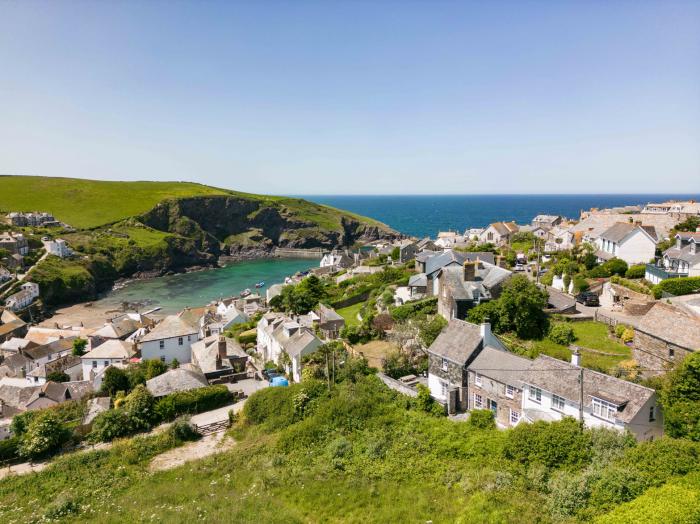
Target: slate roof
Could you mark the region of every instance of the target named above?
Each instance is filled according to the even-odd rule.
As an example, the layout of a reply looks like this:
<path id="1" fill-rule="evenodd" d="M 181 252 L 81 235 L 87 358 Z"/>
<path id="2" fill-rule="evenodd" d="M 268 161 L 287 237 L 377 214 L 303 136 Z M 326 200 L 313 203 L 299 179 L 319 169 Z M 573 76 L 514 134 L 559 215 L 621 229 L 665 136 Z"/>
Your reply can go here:
<path id="1" fill-rule="evenodd" d="M 26 387 L 22 386 L 7 384 L 0 384 L 0 399 L 4 404 L 17 409 L 23 410 L 36 391 L 40 389 L 40 386 L 30 386 Z"/>
<path id="2" fill-rule="evenodd" d="M 501 236 L 506 236 L 510 234 L 518 232 L 519 228 L 515 222 L 496 222 L 489 225 L 494 228 Z"/>
<path id="3" fill-rule="evenodd" d="M 1 344 L 0 345 L 0 351 L 16 352 L 20 349 L 38 347 L 39 345 L 32 341 L 22 338 L 13 337 Z"/>
<path id="4" fill-rule="evenodd" d="M 482 345 L 482 339 L 480 326 L 457 319 L 451 319 L 433 343 L 428 349 L 429 353 L 445 358 L 457 364 L 464 365 Z"/>
<path id="5" fill-rule="evenodd" d="M 691 313 L 668 304 L 661 302 L 657 302 L 641 319 L 638 324 L 637 330 L 691 351 L 700 351 L 700 319 Z"/>
<path id="6" fill-rule="evenodd" d="M 442 268 L 451 264 L 463 265 L 465 261 L 473 261 L 477 259 L 490 264 L 494 264 L 495 259 L 493 253 L 489 252 L 462 252 L 447 250 L 430 257 L 426 260 L 426 267 L 425 271 L 426 275 L 430 275 Z"/>
<path id="7" fill-rule="evenodd" d="M 344 320 L 344 318 L 338 314 L 335 310 L 323 304 L 319 303 L 319 311 L 320 321 L 323 323 L 331 321 L 337 321 Z"/>
<path id="8" fill-rule="evenodd" d="M 483 348 L 469 365 L 468 369 L 495 380 L 501 383 L 515 386 L 522 389 L 523 379 L 532 364 L 531 360 L 517 355 L 513 353 L 489 346 Z"/>
<path id="9" fill-rule="evenodd" d="M 24 350 L 25 355 L 34 360 L 36 360 L 67 351 L 72 349 L 73 341 L 79 337 L 71 337 L 59 339 L 44 345 L 28 348 Z"/>
<path id="10" fill-rule="evenodd" d="M 211 373 L 217 370 L 217 363 L 219 335 L 213 335 L 193 344 L 191 347 L 192 354 L 202 372 L 207 373 Z M 235 340 L 225 336 L 226 348 L 226 355 L 227 359 L 221 362 L 222 366 L 229 369 L 231 366 L 229 358 L 248 358 L 247 354 Z"/>
<path id="11" fill-rule="evenodd" d="M 630 422 L 649 399 L 655 394 L 655 390 L 585 368 L 578 367 L 566 362 L 544 355 L 540 355 L 532 362 L 530 370 L 523 377 L 523 381 L 564 398 L 578 405 L 580 392 L 578 381 L 579 374 L 583 369 L 584 397 L 584 406 L 590 407 L 593 396 L 619 405 L 617 418 L 626 423 Z"/>
<path id="12" fill-rule="evenodd" d="M 600 239 L 608 240 L 615 243 L 619 243 L 639 229 L 640 230 L 648 235 L 656 243 L 658 239 L 654 226 L 642 226 L 632 223 L 617 222 L 600 234 Z"/>
<path id="13" fill-rule="evenodd" d="M 675 245 L 663 252 L 664 256 L 676 260 L 681 260 L 688 263 L 692 267 L 700 263 L 700 233 L 683 233 L 684 236 L 676 235 L 676 237 L 680 236 L 681 240 L 684 241 L 695 240 L 696 246 L 696 254 L 691 254 L 691 246 L 689 241 L 679 249 Z"/>
<path id="14" fill-rule="evenodd" d="M 145 342 L 171 338 L 195 334 L 198 332 L 198 328 L 186 321 L 178 315 L 168 315 L 162 322 L 158 324 L 146 335 L 141 340 L 141 342 Z"/>
<path id="15" fill-rule="evenodd" d="M 186 391 L 203 387 L 208 386 L 208 382 L 202 372 L 192 367 L 188 367 L 184 366 L 171 370 L 151 379 L 147 380 L 146 387 L 154 397 L 161 397 L 173 393 L 181 391 Z"/>
<path id="16" fill-rule="evenodd" d="M 410 287 L 427 287 L 427 277 L 424 272 L 419 274 L 413 275 L 409 278 L 408 285 Z"/>
<path id="17" fill-rule="evenodd" d="M 460 300 L 473 300 L 478 296 L 491 298 L 491 289 L 504 281 L 512 275 L 510 271 L 492 264 L 484 263 L 475 272 L 475 281 L 464 281 L 464 269 L 462 266 L 452 265 L 443 268 L 440 274 L 444 284 L 451 290 L 452 298 Z"/>
<path id="18" fill-rule="evenodd" d="M 576 306 L 575 298 L 554 289 L 547 289 L 548 297 L 548 306 L 553 309 L 557 311 L 565 311 Z"/>
<path id="19" fill-rule="evenodd" d="M 117 339 L 109 339 L 82 356 L 81 358 L 86 360 L 103 358 L 114 359 L 120 358 L 125 359 L 131 358 L 135 353 L 133 346 L 131 343 Z"/>

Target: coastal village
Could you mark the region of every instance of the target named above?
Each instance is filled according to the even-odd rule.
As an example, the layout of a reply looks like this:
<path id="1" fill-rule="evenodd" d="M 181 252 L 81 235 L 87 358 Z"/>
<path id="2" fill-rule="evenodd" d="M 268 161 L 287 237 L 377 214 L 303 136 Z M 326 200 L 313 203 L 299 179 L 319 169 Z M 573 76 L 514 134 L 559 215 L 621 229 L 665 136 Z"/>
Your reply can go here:
<path id="1" fill-rule="evenodd" d="M 257 287 L 164 317 L 157 308 L 109 312 L 100 325 L 59 324 L 50 318 L 34 323 L 31 313 L 42 295 L 23 259 L 77 256 L 66 243 L 46 232 L 62 226 L 48 213 L 9 213 L 0 241 L 4 302 L 0 315 L 0 439 L 13 439 L 13 417 L 70 402 L 86 402 L 89 407 L 79 425 L 88 429 L 95 417 L 114 408 L 114 377 L 127 377 L 135 368 L 155 367 L 143 384 L 156 399 L 212 387 L 225 388 L 224 400 L 233 405 L 261 388 L 302 382 L 307 368 L 318 376 L 327 376 L 352 358 L 362 358 L 387 387 L 413 398 L 426 391 L 443 413 L 457 421 L 466 421 L 474 410 L 491 412 L 498 428 L 573 417 L 588 427 L 606 427 L 628 432 L 641 442 L 660 438 L 664 433 L 664 415 L 657 393 L 647 380 L 662 375 L 700 347 L 700 203 L 669 202 L 582 212 L 577 220 L 551 215 L 536 215 L 528 225 L 497 221 L 484 228 L 439 232 L 436 238 L 379 241 L 353 249 L 340 248 L 323 254 L 319 266 L 266 287 L 263 281 Z M 541 307 L 523 304 L 523 322 L 544 322 L 549 326 L 527 333 L 512 325 L 495 306 L 514 293 L 541 294 Z M 209 424 L 227 426 L 228 414 L 222 410 Z"/>

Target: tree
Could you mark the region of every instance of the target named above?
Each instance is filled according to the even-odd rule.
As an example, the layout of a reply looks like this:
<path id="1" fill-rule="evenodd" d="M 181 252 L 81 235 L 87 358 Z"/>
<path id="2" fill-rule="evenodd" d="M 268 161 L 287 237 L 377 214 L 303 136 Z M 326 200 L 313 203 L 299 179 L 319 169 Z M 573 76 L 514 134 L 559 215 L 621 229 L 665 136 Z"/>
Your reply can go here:
<path id="1" fill-rule="evenodd" d="M 44 410 L 37 415 L 28 425 L 27 430 L 21 438 L 19 449 L 20 456 L 33 459 L 45 456 L 59 448 L 61 444 L 65 441 L 67 435 L 57 415 L 51 410 Z"/>
<path id="2" fill-rule="evenodd" d="M 700 353 L 691 353 L 672 371 L 666 376 L 661 389 L 661 402 L 664 409 L 664 423 L 666 431 L 670 436 L 677 438 L 687 438 L 694 441 L 700 441 Z"/>
<path id="3" fill-rule="evenodd" d="M 108 442 L 116 438 L 127 436 L 135 431 L 133 421 L 129 414 L 120 409 L 111 409 L 98 415 L 93 422 L 92 426 L 91 439 L 104 442 Z"/>
<path id="4" fill-rule="evenodd" d="M 392 261 L 397 262 L 399 261 L 400 257 L 400 249 L 398 246 L 393 248 L 390 254 Z"/>
<path id="5" fill-rule="evenodd" d="M 421 341 L 425 347 L 429 347 L 439 335 L 444 327 L 447 325 L 447 321 L 440 315 L 436 315 L 432 320 L 421 323 L 419 330 L 419 336 Z"/>
<path id="6" fill-rule="evenodd" d="M 155 401 L 152 395 L 144 385 L 138 385 L 125 399 L 122 406 L 125 412 L 127 412 L 133 421 L 135 429 L 144 430 L 150 429 L 151 425 L 155 422 L 157 417 L 154 409 Z"/>
<path id="7" fill-rule="evenodd" d="M 72 354 L 79 357 L 84 355 L 86 346 L 88 341 L 85 339 L 80 338 L 76 338 L 73 342 L 72 349 Z"/>
<path id="8" fill-rule="evenodd" d="M 127 374 L 123 369 L 113 366 L 109 366 L 104 373 L 101 390 L 108 395 L 113 397 L 120 391 L 127 392 L 130 388 L 130 383 Z"/>
<path id="9" fill-rule="evenodd" d="M 149 380 L 164 373 L 168 370 L 168 366 L 162 361 L 158 359 L 149 359 L 144 362 L 144 371 L 145 379 Z"/>
<path id="10" fill-rule="evenodd" d="M 53 371 L 47 374 L 46 379 L 48 381 L 61 383 L 70 381 L 70 376 L 63 371 Z"/>

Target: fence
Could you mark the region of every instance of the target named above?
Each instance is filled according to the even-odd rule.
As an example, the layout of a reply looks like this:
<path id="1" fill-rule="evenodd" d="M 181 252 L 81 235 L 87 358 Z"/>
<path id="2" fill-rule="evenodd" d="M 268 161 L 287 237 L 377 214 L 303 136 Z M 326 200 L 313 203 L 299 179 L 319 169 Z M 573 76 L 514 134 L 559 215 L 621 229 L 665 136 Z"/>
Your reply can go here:
<path id="1" fill-rule="evenodd" d="M 613 317 L 601 312 L 600 310 L 596 309 L 594 315 L 595 320 L 606 324 L 610 326 L 614 327 L 618 324 L 619 320 Z"/>
<path id="2" fill-rule="evenodd" d="M 203 436 L 226 430 L 229 426 L 229 420 L 224 420 L 222 421 L 214 422 L 209 424 L 199 425 L 193 425 L 196 432 Z"/>

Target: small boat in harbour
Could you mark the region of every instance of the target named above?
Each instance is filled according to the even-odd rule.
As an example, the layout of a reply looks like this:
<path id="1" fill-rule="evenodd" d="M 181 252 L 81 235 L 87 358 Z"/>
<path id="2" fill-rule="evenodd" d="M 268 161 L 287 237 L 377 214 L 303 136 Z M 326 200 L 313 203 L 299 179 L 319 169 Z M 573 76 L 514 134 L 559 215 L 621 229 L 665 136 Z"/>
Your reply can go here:
<path id="1" fill-rule="evenodd" d="M 240 293 L 240 297 L 244 298 L 250 295 L 251 294 L 251 290 L 250 289 L 246 289 Z"/>
<path id="2" fill-rule="evenodd" d="M 256 283 L 255 286 L 257 288 L 261 288 L 265 286 L 265 282 L 263 281 Z"/>

